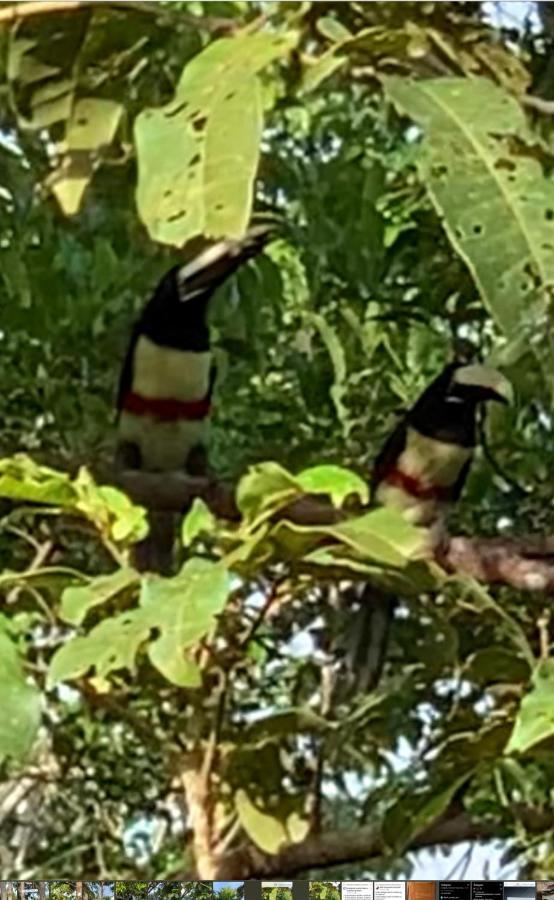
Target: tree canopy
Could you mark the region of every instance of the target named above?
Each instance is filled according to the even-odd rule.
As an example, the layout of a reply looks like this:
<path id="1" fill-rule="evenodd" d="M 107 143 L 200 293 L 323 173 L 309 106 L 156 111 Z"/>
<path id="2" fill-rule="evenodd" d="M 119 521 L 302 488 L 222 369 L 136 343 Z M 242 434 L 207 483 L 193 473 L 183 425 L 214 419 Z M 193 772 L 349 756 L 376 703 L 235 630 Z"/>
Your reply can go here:
<path id="1" fill-rule="evenodd" d="M 214 879 L 303 875 L 320 879 L 410 873 L 416 849 L 498 837 L 523 876 L 546 877 L 554 855 L 551 793 L 554 728 L 551 596 L 554 590 L 552 488 L 554 373 L 553 7 L 544 1 L 531 19 L 507 26 L 492 25 L 482 3 L 234 2 L 29 2 L 0 7 L 0 304 L 1 521 L 0 708 L 2 877 Z M 218 293 L 210 313 L 218 370 L 210 450 L 219 490 L 178 477 L 161 486 L 116 481 L 112 470 L 115 387 L 131 323 L 161 275 L 202 240 L 242 236 L 255 213 L 270 209 L 280 223 L 277 239 Z M 367 508 L 371 463 L 394 422 L 447 360 L 469 350 L 503 369 L 516 387 L 516 404 L 487 417 L 483 448 L 449 526 L 453 536 L 443 559 L 423 560 L 424 534 L 388 510 Z M 401 595 L 384 676 L 372 694 L 348 692 L 337 647 L 350 618 L 348 586 L 357 581 Z M 143 495 L 168 504 L 194 500 L 180 530 L 185 562 L 173 578 L 138 574 L 130 564 L 130 549 L 147 532 Z"/>

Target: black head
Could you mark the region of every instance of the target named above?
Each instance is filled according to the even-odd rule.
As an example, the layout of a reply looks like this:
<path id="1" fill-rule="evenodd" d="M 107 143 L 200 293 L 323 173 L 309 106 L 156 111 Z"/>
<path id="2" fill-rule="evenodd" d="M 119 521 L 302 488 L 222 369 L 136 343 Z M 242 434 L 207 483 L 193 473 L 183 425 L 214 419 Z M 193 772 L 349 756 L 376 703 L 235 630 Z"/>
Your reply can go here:
<path id="1" fill-rule="evenodd" d="M 478 405 L 489 401 L 505 403 L 511 403 L 513 394 L 511 385 L 503 375 L 495 369 L 481 365 L 465 365 L 458 363 L 452 363 L 447 366 L 422 394 L 408 415 L 408 422 L 424 435 L 449 443 L 457 443 L 463 446 L 473 446 L 475 442 L 475 430 L 476 410 Z"/>

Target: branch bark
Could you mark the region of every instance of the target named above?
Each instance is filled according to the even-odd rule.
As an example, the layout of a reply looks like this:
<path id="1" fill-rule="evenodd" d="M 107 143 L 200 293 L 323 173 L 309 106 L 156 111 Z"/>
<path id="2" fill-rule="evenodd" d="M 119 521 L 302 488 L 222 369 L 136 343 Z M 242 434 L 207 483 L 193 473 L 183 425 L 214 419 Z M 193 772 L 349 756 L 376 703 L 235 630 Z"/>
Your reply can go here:
<path id="1" fill-rule="evenodd" d="M 380 829 L 374 826 L 366 826 L 356 829 L 333 831 L 311 836 L 300 843 L 286 847 L 276 855 L 267 855 L 251 845 L 238 848 L 219 860 L 216 872 L 217 879 L 241 879 L 297 875 L 314 868 L 318 869 L 370 860 L 390 852 L 383 840 Z M 412 852 L 418 849 L 440 845 L 452 845 L 464 841 L 478 841 L 498 837 L 498 823 L 474 823 L 466 811 L 461 812 L 458 807 L 453 806 L 411 841 L 408 851 Z M 539 834 L 551 828 L 554 823 L 554 815 L 550 812 L 522 809 L 517 812 L 528 831 Z"/>

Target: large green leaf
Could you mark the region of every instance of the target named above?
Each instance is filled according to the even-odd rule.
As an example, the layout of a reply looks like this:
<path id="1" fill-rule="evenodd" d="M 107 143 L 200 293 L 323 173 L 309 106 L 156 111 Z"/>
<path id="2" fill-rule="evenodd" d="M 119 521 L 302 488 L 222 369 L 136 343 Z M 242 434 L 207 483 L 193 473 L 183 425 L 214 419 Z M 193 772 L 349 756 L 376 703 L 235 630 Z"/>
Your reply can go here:
<path id="1" fill-rule="evenodd" d="M 296 37 L 294 33 L 279 34 L 261 32 L 216 40 L 193 59 L 184 69 L 173 100 L 164 107 L 144 110 L 135 122 L 135 138 L 138 161 L 137 202 L 139 213 L 153 239 L 177 246 L 197 235 L 239 237 L 244 233 L 250 216 L 263 122 L 261 87 L 256 73 L 293 47 Z"/>
<path id="2" fill-rule="evenodd" d="M 199 672 L 194 664 L 183 653 L 207 634 L 213 625 L 215 616 L 223 610 L 227 601 L 230 587 L 229 574 L 223 566 L 198 558 L 192 558 L 186 562 L 178 575 L 173 579 L 154 578 L 144 579 L 140 600 L 140 617 L 158 631 L 159 635 L 149 647 L 149 657 L 152 663 L 168 680 L 182 687 L 196 687 L 200 682 Z"/>
<path id="3" fill-rule="evenodd" d="M 5 632 L 0 628 L 0 760 L 9 757 L 22 758 L 28 753 L 36 737 L 40 721 L 41 700 L 39 690 L 26 678 L 16 646 Z"/>
<path id="4" fill-rule="evenodd" d="M 418 163 L 421 176 L 440 215 L 449 238 L 457 251 L 467 263 L 490 313 L 508 338 L 515 339 L 524 334 L 542 358 L 549 352 L 537 336 L 537 317 L 546 312 L 554 280 L 554 179 L 546 177 L 535 151 L 536 139 L 528 127 L 521 107 L 511 95 L 487 80 L 476 78 L 443 78 L 418 81 L 389 76 L 384 81 L 387 94 L 397 107 L 422 127 L 424 138 Z"/>
<path id="5" fill-rule="evenodd" d="M 224 609 L 230 587 L 229 575 L 222 565 L 198 558 L 188 560 L 175 578 L 148 577 L 143 580 L 138 607 L 102 622 L 85 635 L 76 636 L 56 652 L 51 662 L 49 673 L 49 684 L 80 677 L 95 668 L 98 677 L 105 677 L 111 672 L 122 668 L 135 669 L 137 651 L 155 634 L 147 649 L 150 661 L 168 680 L 182 687 L 197 687 L 200 682 L 200 674 L 195 664 L 185 653 L 211 630 L 216 615 Z M 128 588 L 136 579 L 132 570 L 124 570 L 109 578 L 97 579 L 98 596 L 89 590 L 76 595 L 77 588 L 70 597 L 69 611 L 74 620 L 82 620 L 87 609 L 106 600 L 116 592 Z"/>
<path id="6" fill-rule="evenodd" d="M 523 698 L 510 740 L 506 748 L 506 753 L 524 753 L 537 744 L 546 739 L 554 737 L 554 659 L 546 659 L 537 666 L 532 681 L 532 690 Z"/>

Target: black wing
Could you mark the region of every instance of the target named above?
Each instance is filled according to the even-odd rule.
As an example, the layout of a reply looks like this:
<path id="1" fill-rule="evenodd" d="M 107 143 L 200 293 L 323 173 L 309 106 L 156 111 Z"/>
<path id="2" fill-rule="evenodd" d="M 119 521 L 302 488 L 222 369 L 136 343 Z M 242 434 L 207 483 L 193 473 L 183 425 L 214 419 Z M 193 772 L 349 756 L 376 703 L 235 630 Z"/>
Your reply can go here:
<path id="1" fill-rule="evenodd" d="M 407 418 L 404 417 L 389 436 L 385 442 L 375 460 L 372 473 L 371 484 L 371 492 L 372 500 L 378 486 L 395 466 L 400 456 L 406 447 L 407 427 Z"/>
<path id="2" fill-rule="evenodd" d="M 120 375 L 117 393 L 116 407 L 118 416 L 121 410 L 123 402 L 125 396 L 131 388 L 133 376 L 133 366 L 135 349 L 140 333 L 140 327 L 138 322 L 133 329 Z"/>

